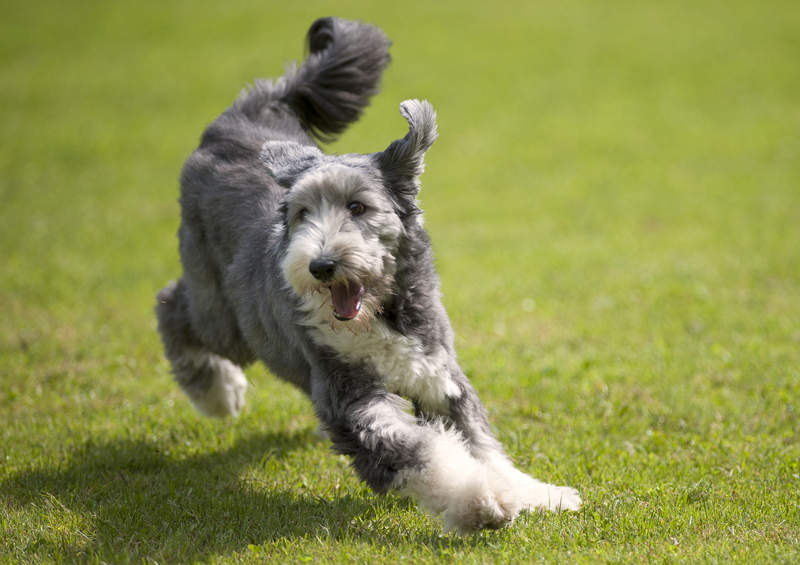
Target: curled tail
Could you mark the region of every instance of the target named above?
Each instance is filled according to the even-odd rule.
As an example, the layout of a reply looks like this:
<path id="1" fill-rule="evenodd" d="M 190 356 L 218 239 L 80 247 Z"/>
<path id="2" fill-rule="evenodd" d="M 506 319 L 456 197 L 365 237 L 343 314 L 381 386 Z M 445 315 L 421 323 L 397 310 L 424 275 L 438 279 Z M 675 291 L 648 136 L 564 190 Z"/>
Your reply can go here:
<path id="1" fill-rule="evenodd" d="M 267 103 L 278 101 L 288 105 L 304 129 L 320 141 L 331 141 L 351 123 L 357 120 L 373 95 L 378 92 L 381 74 L 390 61 L 389 50 L 390 42 L 379 28 L 365 23 L 335 18 L 320 18 L 311 25 L 306 38 L 307 58 L 300 67 L 291 67 L 276 84 L 260 82 L 240 96 L 235 105 L 247 115 L 256 116 Z"/>
<path id="2" fill-rule="evenodd" d="M 377 27 L 359 22 L 332 18 L 322 18 L 313 23 L 307 34 L 308 57 L 300 68 L 287 76 L 288 87 L 285 99 L 295 112 L 306 130 L 321 140 L 325 140 L 342 132 L 351 123 L 357 120 L 373 95 L 378 91 L 381 74 L 390 61 L 389 50 L 390 43 L 382 31 Z"/>

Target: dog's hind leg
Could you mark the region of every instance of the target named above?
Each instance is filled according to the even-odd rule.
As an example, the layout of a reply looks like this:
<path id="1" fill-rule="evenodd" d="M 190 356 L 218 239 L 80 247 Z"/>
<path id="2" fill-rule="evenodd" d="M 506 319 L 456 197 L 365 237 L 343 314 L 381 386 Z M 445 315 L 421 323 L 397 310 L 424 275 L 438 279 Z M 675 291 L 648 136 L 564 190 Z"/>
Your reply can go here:
<path id="1" fill-rule="evenodd" d="M 209 350 L 203 343 L 193 327 L 188 292 L 183 279 L 166 286 L 158 295 L 156 309 L 159 330 L 164 345 L 166 356 L 171 364 L 175 379 L 197 409 L 206 415 L 215 416 L 237 415 L 244 405 L 247 380 L 241 368 L 228 359 Z"/>

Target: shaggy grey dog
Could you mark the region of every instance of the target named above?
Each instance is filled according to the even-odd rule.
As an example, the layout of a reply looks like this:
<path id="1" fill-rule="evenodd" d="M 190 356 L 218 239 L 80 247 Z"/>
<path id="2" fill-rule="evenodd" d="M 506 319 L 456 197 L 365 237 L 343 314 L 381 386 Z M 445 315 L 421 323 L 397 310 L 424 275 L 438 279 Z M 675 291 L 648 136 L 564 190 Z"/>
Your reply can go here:
<path id="1" fill-rule="evenodd" d="M 582 502 L 574 489 L 545 484 L 516 470 L 491 432 L 483 405 L 457 363 L 452 330 L 441 299 L 430 246 L 417 200 L 424 155 L 437 137 L 434 108 L 426 101 L 407 100 L 399 107 L 410 128 L 406 135 L 375 154 L 325 155 L 314 141 L 330 139 L 356 120 L 378 87 L 380 75 L 389 61 L 389 42 L 379 28 L 357 22 L 326 18 L 314 22 L 307 35 L 308 59 L 275 82 L 258 81 L 206 129 L 198 147 L 185 163 L 181 180 L 182 221 L 179 232 L 183 277 L 159 292 L 157 310 L 160 333 L 177 382 L 200 411 L 213 416 L 236 415 L 243 406 L 247 382 L 241 368 L 260 358 L 273 373 L 306 391 L 335 450 L 349 456 L 360 477 L 376 492 L 393 490 L 413 496 L 424 508 L 443 517 L 446 528 L 464 532 L 504 526 L 523 509 L 577 510 Z"/>

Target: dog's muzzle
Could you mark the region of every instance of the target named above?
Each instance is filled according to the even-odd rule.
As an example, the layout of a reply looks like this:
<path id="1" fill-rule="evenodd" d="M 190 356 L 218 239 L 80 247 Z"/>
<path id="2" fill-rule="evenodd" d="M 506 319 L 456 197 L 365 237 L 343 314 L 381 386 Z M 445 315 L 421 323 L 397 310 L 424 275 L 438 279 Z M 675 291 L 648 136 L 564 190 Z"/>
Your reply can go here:
<path id="1" fill-rule="evenodd" d="M 333 282 L 336 274 L 337 262 L 328 258 L 320 258 L 312 261 L 309 265 L 309 270 L 313 277 L 326 284 L 330 291 L 334 317 L 341 321 L 351 320 L 357 316 L 360 310 L 365 289 L 358 281 L 349 280 L 337 281 Z"/>

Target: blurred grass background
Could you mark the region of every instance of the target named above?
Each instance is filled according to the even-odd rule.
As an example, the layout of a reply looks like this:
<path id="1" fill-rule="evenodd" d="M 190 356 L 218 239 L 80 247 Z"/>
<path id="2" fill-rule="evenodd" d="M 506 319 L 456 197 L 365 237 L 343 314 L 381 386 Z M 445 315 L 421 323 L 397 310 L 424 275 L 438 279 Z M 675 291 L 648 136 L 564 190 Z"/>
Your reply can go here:
<path id="1" fill-rule="evenodd" d="M 796 2 L 449 2 L 52 2 L 2 2 L 0 61 L 0 561 L 210 562 L 315 561 L 708 561 L 797 561 L 800 525 L 800 62 L 800 5 Z M 512 528 L 461 539 L 446 534 L 405 499 L 373 497 L 314 434 L 314 416 L 306 399 L 256 366 L 247 372 L 254 384 L 244 414 L 236 421 L 200 420 L 172 383 L 155 329 L 152 307 L 157 289 L 180 274 L 177 251 L 177 175 L 203 129 L 253 78 L 281 75 L 284 62 L 302 57 L 302 38 L 310 22 L 324 14 L 376 22 L 394 40 L 392 64 L 372 108 L 330 151 L 375 152 L 406 132 L 396 106 L 408 97 L 428 98 L 438 110 L 441 137 L 428 156 L 422 198 L 462 362 L 491 413 L 496 430 L 520 467 L 543 479 L 578 487 L 587 502 L 581 514 L 523 516 Z"/>

